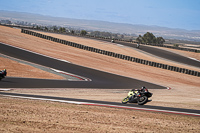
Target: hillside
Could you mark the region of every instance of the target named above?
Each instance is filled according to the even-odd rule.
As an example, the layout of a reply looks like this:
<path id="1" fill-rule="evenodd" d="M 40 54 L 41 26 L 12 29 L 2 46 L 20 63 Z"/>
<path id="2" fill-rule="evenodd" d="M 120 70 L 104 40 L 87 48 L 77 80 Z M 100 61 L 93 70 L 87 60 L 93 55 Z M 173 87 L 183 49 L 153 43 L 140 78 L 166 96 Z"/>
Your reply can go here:
<path id="1" fill-rule="evenodd" d="M 182 29 L 175 29 L 164 27 L 155 26 L 141 25 L 137 25 L 121 23 L 116 23 L 103 21 L 89 20 L 75 19 L 46 16 L 37 14 L 26 13 L 18 12 L 4 11 L 0 11 L 0 20 L 5 20 L 7 19 L 13 21 L 24 21 L 32 23 L 35 23 L 43 25 L 57 25 L 67 27 L 71 27 L 89 30 L 94 30 L 111 32 L 116 33 L 123 33 L 134 34 L 138 35 L 140 34 L 142 35 L 147 32 L 151 32 L 156 36 L 161 36 L 167 39 L 176 39 L 192 41 L 200 42 L 200 31 L 197 30 L 193 31 L 186 30 Z"/>
<path id="2" fill-rule="evenodd" d="M 130 62 L 111 57 L 82 50 L 64 45 L 54 42 L 21 33 L 20 29 L 17 29 L 0 26 L 0 38 L 1 42 L 22 48 L 30 50 L 35 52 L 53 57 L 59 59 L 66 60 L 74 64 L 75 64 L 107 72 L 132 78 L 154 83 L 159 85 L 172 87 L 173 89 L 172 91 L 164 90 L 150 90 L 154 93 L 153 102 L 147 103 L 152 105 L 184 107 L 187 108 L 199 109 L 199 105 L 195 102 L 198 100 L 199 95 L 198 91 L 200 83 L 199 82 L 199 78 L 197 77 L 175 72 L 144 65 L 138 63 Z M 110 51 L 114 51 L 118 53 L 124 54 L 135 57 L 139 57 L 145 59 L 175 66 L 199 71 L 199 68 L 195 68 L 190 66 L 186 66 L 182 64 L 179 64 L 158 58 L 153 56 L 147 55 L 136 50 L 125 47 L 118 46 L 111 43 L 90 39 L 57 34 L 49 33 L 45 33 L 45 34 L 66 40 L 101 49 L 105 49 Z M 94 97 L 87 94 L 91 93 L 91 89 L 89 92 L 85 93 L 86 95 L 82 93 L 80 94 L 82 98 L 88 99 L 88 98 L 105 100 L 106 101 L 120 101 L 123 97 L 127 95 L 127 91 L 123 91 L 117 94 L 113 93 L 109 95 L 102 95 L 102 90 L 99 96 L 94 95 Z M 179 54 L 199 59 L 199 53 L 196 53 L 184 51 Z M 53 96 L 54 95 L 68 97 L 75 97 L 79 94 L 74 95 L 70 95 L 74 93 L 64 93 L 60 90 L 61 94 L 53 92 Z M 9 67 L 8 72 L 9 71 L 16 72 L 16 74 L 12 73 L 13 74 L 8 76 L 13 76 L 20 75 L 20 72 L 10 68 L 12 65 L 6 64 L 5 68 Z M 196 92 L 193 96 L 186 98 L 188 93 L 188 89 L 192 89 Z M 30 89 L 28 89 L 28 93 L 31 93 Z M 172 98 L 177 100 L 173 100 L 173 105 L 172 102 Z M 181 52 L 176 50 L 173 52 Z M 19 90 L 12 90 L 16 92 Z M 182 99 L 183 95 L 186 97 Z M 26 70 L 24 68 L 20 70 Z M 37 89 L 37 94 L 39 91 Z"/>
<path id="3" fill-rule="evenodd" d="M 141 111 L 122 109 L 71 104 L 46 101 L 23 99 L 0 96 L 1 109 L 0 114 L 0 132 L 67 132 L 101 132 L 171 132 L 199 132 L 199 118 L 195 117 L 171 114 L 160 113 Z M 162 90 L 152 89 L 149 91 L 153 93 L 152 101 L 147 103 L 147 105 L 166 106 L 170 107 L 183 108 L 200 109 L 199 102 L 199 78 L 197 77 L 156 68 L 136 63 L 123 60 L 82 50 L 33 36 L 22 34 L 20 29 L 18 29 L 0 26 L 0 41 L 8 44 L 60 59 L 66 60 L 79 65 L 133 78 L 135 78 L 171 87 L 171 90 Z M 69 88 L 40 88 L 36 89 L 32 88 L 19 89 L 13 88 L 9 93 L 19 93 L 41 95 L 62 97 L 86 99 L 106 101 L 119 102 L 126 96 L 129 90 L 123 89 L 113 89 Z M 111 43 L 90 39 L 64 35 L 40 32 L 41 33 L 90 46 L 94 46 L 102 49 L 113 50 L 119 53 L 125 53 L 129 55 L 136 56 L 161 62 L 161 59 L 147 55 L 136 50 L 125 47 L 118 46 Z M 17 62 L 11 61 L 6 58 L 0 58 L 1 62 L 6 69 L 8 67 L 9 76 L 20 77 L 28 77 L 28 75 L 21 74 L 25 72 L 31 74 L 37 71 L 37 75 L 31 75 L 37 78 L 45 78 L 43 73 L 39 70 L 23 64 L 21 65 Z M 173 50 L 186 56 L 199 57 L 199 53 L 193 53 L 185 51 L 179 51 Z M 188 93 L 191 89 L 195 93 L 189 96 Z M 163 62 L 171 63 L 168 60 Z"/>

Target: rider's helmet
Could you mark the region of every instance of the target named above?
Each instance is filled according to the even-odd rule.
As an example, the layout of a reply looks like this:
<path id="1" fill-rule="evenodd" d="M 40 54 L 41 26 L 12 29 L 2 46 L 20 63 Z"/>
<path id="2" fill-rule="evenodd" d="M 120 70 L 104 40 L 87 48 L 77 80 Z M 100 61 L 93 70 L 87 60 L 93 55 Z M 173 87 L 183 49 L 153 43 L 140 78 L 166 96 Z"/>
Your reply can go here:
<path id="1" fill-rule="evenodd" d="M 5 68 L 3 71 L 4 76 L 8 75 L 7 74 L 7 72 Z"/>
<path id="2" fill-rule="evenodd" d="M 140 89 L 143 90 L 147 88 L 144 86 Z"/>

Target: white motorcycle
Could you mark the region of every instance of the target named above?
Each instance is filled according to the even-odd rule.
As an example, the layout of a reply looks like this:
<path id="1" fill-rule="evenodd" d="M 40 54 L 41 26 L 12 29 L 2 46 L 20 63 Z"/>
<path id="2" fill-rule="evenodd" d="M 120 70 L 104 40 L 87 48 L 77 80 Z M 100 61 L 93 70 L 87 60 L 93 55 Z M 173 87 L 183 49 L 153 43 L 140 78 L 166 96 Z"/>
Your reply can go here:
<path id="1" fill-rule="evenodd" d="M 0 80 L 4 78 L 5 78 L 5 77 L 7 74 L 7 72 L 5 68 L 4 70 L 0 71 Z"/>
<path id="2" fill-rule="evenodd" d="M 140 46 L 139 42 L 136 46 L 136 48 L 139 48 Z"/>

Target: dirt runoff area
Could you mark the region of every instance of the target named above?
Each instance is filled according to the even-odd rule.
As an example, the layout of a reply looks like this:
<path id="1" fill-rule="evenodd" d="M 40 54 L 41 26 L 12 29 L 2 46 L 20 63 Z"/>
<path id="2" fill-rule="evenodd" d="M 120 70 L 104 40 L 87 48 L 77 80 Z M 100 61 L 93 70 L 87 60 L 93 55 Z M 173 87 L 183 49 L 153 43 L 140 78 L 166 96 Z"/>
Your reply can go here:
<path id="1" fill-rule="evenodd" d="M 158 133 L 169 132 L 179 132 L 183 133 L 194 132 L 199 132 L 200 128 L 199 126 L 200 124 L 199 118 L 195 117 L 184 116 L 164 114 L 155 113 L 139 111 L 119 109 L 114 108 L 100 107 L 79 105 L 60 103 L 45 101 L 39 101 L 19 99 L 8 98 L 4 97 L 0 97 L 0 132 L 49 132 L 47 133 L 56 132 L 62 133 L 66 132 L 68 133 L 73 132 L 90 133 L 88 132 L 96 133 L 117 132 L 115 133 L 146 132 L 154 132 Z"/>
<path id="2" fill-rule="evenodd" d="M 193 117 L 178 115 L 167 114 L 147 112 L 130 110 L 101 107 L 97 107 L 58 103 L 43 101 L 39 101 L 0 97 L 1 110 L 0 113 L 0 131 L 5 132 L 131 132 L 199 132 L 199 117 Z M 21 33 L 19 29 L 9 28 L 0 26 L 0 42 L 9 44 L 53 57 L 69 61 L 76 64 L 112 73 L 121 75 L 146 81 L 172 88 L 171 90 L 159 90 L 155 89 L 149 90 L 154 93 L 151 102 L 147 103 L 149 105 L 165 106 L 195 109 L 200 110 L 200 91 L 199 93 L 200 82 L 199 77 L 192 76 L 156 68 L 122 60 L 78 49 Z M 88 99 L 119 102 L 126 96 L 129 90 L 119 89 L 77 89 L 73 88 L 49 89 L 48 88 L 34 89 L 27 88 L 23 89 L 17 89 L 13 88 L 9 93 L 20 93 L 44 95 L 58 96 L 76 98 Z M 132 56 L 172 65 L 200 71 L 200 69 L 190 66 L 186 66 L 165 60 L 142 53 L 134 49 L 123 47 L 107 42 L 55 34 L 50 34 L 53 36 L 70 41 L 111 51 L 115 51 L 117 53 L 124 53 Z M 0 57 L 1 62 L 0 69 L 7 68 L 8 72 L 8 76 L 35 78 L 63 79 L 64 78 L 55 74 L 50 74 L 47 72 L 26 64 L 20 63 L 11 59 L 7 59 Z M 189 53 L 185 52 L 180 54 L 199 59 L 199 53 Z M 42 33 L 46 35 L 51 33 Z M 196 92 L 191 94 L 191 92 Z"/>

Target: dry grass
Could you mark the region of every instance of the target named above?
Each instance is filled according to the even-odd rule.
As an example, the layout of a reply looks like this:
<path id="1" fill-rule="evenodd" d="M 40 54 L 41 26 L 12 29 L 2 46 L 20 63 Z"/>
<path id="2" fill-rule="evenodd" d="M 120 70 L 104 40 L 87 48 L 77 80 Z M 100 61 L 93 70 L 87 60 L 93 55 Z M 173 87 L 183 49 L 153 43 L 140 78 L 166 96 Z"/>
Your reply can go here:
<path id="1" fill-rule="evenodd" d="M 1 70 L 5 68 L 6 68 L 8 72 L 7 76 L 18 77 L 36 78 L 49 79 L 63 79 L 63 77 L 53 74 L 47 72 L 36 68 L 28 65 L 26 65 L 22 63 L 20 63 L 16 61 L 11 60 L 7 58 L 4 58 L 0 57 L 0 63 L 1 61 L 0 70 Z"/>

